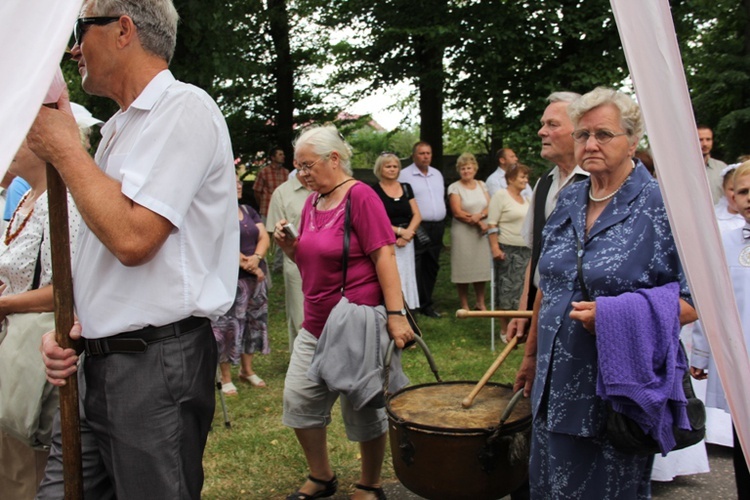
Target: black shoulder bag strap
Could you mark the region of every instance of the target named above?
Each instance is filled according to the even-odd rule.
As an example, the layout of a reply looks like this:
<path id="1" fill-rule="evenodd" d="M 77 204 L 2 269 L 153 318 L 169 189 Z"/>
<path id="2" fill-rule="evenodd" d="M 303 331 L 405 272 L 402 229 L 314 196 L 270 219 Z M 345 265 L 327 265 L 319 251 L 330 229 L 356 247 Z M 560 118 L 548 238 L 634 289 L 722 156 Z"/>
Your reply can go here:
<path id="1" fill-rule="evenodd" d="M 42 234 L 42 238 L 40 242 L 39 249 L 35 265 L 34 273 L 32 283 L 32 290 L 38 289 L 40 284 L 41 276 L 41 268 L 42 250 L 42 246 L 44 239 L 44 234 Z"/>
<path id="2" fill-rule="evenodd" d="M 578 281 L 585 301 L 591 301 L 591 299 L 584 281 L 583 279 L 582 260 L 583 251 L 580 238 L 576 237 L 577 249 L 577 269 Z"/>
<path id="3" fill-rule="evenodd" d="M 343 245 L 342 266 L 342 281 L 341 292 L 342 296 L 345 296 L 345 290 L 347 273 L 350 242 L 350 233 L 351 201 L 350 196 L 347 196 L 345 212 Z"/>

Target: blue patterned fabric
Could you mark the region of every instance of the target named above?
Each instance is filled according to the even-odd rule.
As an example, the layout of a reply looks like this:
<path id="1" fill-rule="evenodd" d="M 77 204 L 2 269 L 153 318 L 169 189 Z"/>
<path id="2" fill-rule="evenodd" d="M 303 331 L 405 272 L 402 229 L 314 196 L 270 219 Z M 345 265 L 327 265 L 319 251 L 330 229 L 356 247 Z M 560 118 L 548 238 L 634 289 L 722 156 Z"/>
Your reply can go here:
<path id="1" fill-rule="evenodd" d="M 596 338 L 582 327 L 582 323 L 570 319 L 571 302 L 584 300 L 577 276 L 577 239 L 582 243 L 583 278 L 592 301 L 599 296 L 611 296 L 679 281 L 681 298 L 690 299 L 658 184 L 638 161 L 633 172 L 604 210 L 585 238 L 586 209 L 590 180 L 571 185 L 563 192 L 543 231 L 543 247 L 539 265 L 543 298 L 539 315 L 536 377 L 532 389 L 532 410 L 535 420 L 539 418 L 546 432 L 601 439 L 606 418 L 606 405 L 596 394 L 597 364 Z M 600 477 L 590 479 L 604 488 L 613 475 L 624 472 L 636 458 L 614 452 L 598 458 L 610 465 L 602 466 Z M 555 470 L 565 467 L 563 463 L 556 464 L 554 457 L 547 456 L 544 461 L 549 467 L 531 471 L 532 489 L 535 480 L 541 488 Z M 532 439 L 532 463 L 541 463 L 539 454 L 549 453 L 536 435 Z M 622 498 L 618 495 L 611 496 L 591 483 L 591 490 L 603 494 L 592 498 Z M 568 481 L 571 487 L 584 480 L 582 476 Z M 573 448 L 567 458 L 576 456 Z M 576 468 L 567 472 L 575 476 Z M 535 423 L 534 432 L 541 427 Z"/>
<path id="2" fill-rule="evenodd" d="M 650 485 L 651 470 L 654 462 L 654 455 L 642 456 L 631 456 L 620 453 L 606 439 L 581 437 L 547 431 L 541 419 L 533 420 L 532 434 L 534 438 L 532 442 L 530 470 L 532 471 L 530 484 L 531 498 L 535 500 L 579 500 L 628 499 L 647 500 L 651 498 Z M 545 471 L 536 475 L 533 471 Z"/>

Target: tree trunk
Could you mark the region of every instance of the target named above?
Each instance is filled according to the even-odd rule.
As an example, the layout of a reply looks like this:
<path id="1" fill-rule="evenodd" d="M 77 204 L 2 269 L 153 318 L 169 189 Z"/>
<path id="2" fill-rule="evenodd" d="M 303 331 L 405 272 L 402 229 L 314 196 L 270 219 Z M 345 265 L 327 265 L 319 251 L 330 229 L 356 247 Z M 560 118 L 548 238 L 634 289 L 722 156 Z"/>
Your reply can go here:
<path id="1" fill-rule="evenodd" d="M 490 135 L 489 140 L 489 148 L 488 152 L 491 160 L 491 170 L 492 172 L 497 165 L 496 154 L 498 150 L 504 147 L 503 141 L 504 141 L 503 133 L 505 120 L 504 108 L 502 102 L 497 102 L 501 99 L 497 97 L 493 99 L 491 110 L 491 115 L 489 118 L 489 131 Z"/>
<path id="2" fill-rule="evenodd" d="M 293 151 L 292 147 L 294 116 L 294 68 L 290 50 L 288 13 L 286 6 L 286 0 L 267 0 L 267 6 L 269 17 L 270 32 L 273 42 L 275 53 L 274 75 L 276 80 L 276 90 L 277 110 L 276 125 L 278 146 L 284 150 L 285 156 L 285 165 L 290 171 L 293 167 Z"/>
<path id="3" fill-rule="evenodd" d="M 442 171 L 443 161 L 443 88 L 445 77 L 443 65 L 443 56 L 444 48 L 425 44 L 417 52 L 417 57 L 420 62 L 419 82 L 420 134 L 420 139 L 430 143 L 433 153 L 432 166 Z"/>

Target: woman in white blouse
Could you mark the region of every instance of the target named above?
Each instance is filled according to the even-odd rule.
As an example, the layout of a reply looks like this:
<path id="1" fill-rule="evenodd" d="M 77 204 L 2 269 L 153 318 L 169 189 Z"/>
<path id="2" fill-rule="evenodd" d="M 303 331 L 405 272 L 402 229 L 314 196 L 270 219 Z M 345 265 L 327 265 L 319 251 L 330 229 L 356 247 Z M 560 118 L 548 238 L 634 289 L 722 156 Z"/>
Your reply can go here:
<path id="1" fill-rule="evenodd" d="M 14 158 L 8 171 L 27 180 L 31 188 L 24 196 L 15 210 L 0 240 L 0 320 L 5 331 L 7 316 L 17 313 L 41 313 L 54 311 L 47 195 L 46 164 L 34 155 L 24 142 Z M 3 493 L 3 497 L 20 499 L 33 498 L 44 472 L 48 451 L 34 449 L 0 430 L 0 489 Z M 68 199 L 71 249 L 74 249 L 81 220 L 70 195 Z"/>
<path id="2" fill-rule="evenodd" d="M 507 189 L 501 189 L 494 194 L 489 205 L 488 226 L 488 236 L 490 248 L 493 257 L 495 277 L 494 281 L 495 291 L 493 308 L 500 310 L 517 310 L 525 276 L 525 269 L 532 251 L 526 245 L 521 234 L 523 223 L 531 203 L 523 195 L 524 189 L 528 186 L 529 168 L 521 164 L 516 164 L 508 169 L 506 173 Z M 505 335 L 508 322 L 507 318 L 501 318 L 501 335 Z"/>

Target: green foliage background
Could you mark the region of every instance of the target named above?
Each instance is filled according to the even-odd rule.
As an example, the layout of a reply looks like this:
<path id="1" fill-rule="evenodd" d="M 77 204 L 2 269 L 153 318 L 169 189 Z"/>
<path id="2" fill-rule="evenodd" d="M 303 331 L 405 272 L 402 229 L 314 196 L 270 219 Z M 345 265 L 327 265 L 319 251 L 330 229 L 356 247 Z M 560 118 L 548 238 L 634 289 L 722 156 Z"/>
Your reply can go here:
<path id="1" fill-rule="evenodd" d="M 491 153 L 500 147 L 512 147 L 523 161 L 534 168 L 537 174 L 547 167 L 540 157 L 536 132 L 547 94 L 557 90 L 587 91 L 598 85 L 618 87 L 627 81 L 628 72 L 608 0 L 494 0 L 391 0 L 383 1 L 265 0 L 174 0 L 181 17 L 176 54 L 171 67 L 178 78 L 205 88 L 217 101 L 227 117 L 236 154 L 246 160 L 293 135 L 279 115 L 280 103 L 292 101 L 294 125 L 332 120 L 351 102 L 399 83 L 410 85 L 413 91 L 399 104 L 412 115 L 396 131 L 373 133 L 345 123 L 346 135 L 361 147 L 361 163 L 369 168 L 374 154 L 392 149 L 408 157 L 404 138 L 440 137 L 434 164 L 441 165 L 441 156 L 464 152 Z M 750 127 L 750 0 L 670 0 L 697 121 L 716 128 L 715 155 L 729 161 L 748 150 L 746 143 Z M 288 12 L 289 58 L 294 81 L 292 93 L 283 94 L 276 88 L 278 71 L 283 59 L 271 37 L 270 11 L 281 6 Z M 74 64 L 65 65 L 73 100 L 87 106 L 97 117 L 106 118 L 117 109 L 111 101 L 83 94 Z"/>

